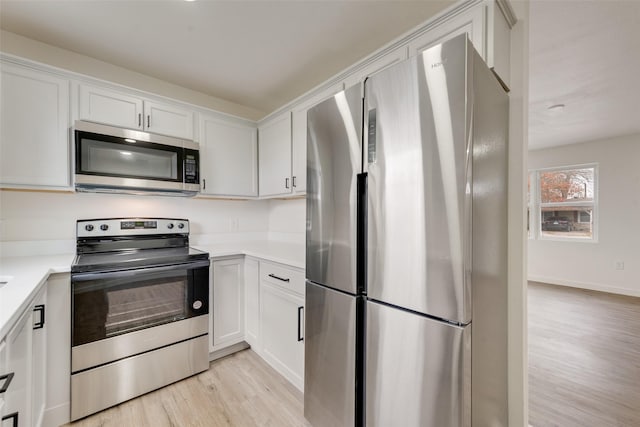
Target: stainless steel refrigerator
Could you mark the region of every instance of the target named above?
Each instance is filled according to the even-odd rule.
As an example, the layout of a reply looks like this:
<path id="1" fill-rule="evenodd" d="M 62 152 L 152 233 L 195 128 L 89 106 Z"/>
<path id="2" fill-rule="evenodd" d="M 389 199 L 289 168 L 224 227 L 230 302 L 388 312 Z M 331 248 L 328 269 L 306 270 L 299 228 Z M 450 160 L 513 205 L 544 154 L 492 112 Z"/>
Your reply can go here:
<path id="1" fill-rule="evenodd" d="M 304 414 L 312 426 L 507 426 L 507 171 L 508 96 L 464 34 L 369 77 L 363 85 L 350 88 L 313 107 L 308 113 L 305 359 Z"/>

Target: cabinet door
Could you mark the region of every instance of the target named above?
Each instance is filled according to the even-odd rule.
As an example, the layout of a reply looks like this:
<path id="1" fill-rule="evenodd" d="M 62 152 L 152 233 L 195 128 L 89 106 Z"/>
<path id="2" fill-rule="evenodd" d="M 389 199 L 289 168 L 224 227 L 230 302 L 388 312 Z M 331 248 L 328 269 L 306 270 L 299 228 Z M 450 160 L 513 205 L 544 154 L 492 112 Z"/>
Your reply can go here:
<path id="1" fill-rule="evenodd" d="M 309 100 L 292 111 L 292 191 L 297 194 L 302 194 L 306 193 L 307 144 L 307 110 L 318 103 L 342 90 L 343 84 L 332 86 L 317 93 Z"/>
<path id="2" fill-rule="evenodd" d="M 8 380 L 9 380 L 8 375 L 9 374 L 6 368 L 7 350 L 6 339 L 0 339 L 0 388 L 3 388 Z M 4 393 L 0 393 L 0 420 L 6 415 Z"/>
<path id="3" fill-rule="evenodd" d="M 143 103 L 142 99 L 115 91 L 86 85 L 81 85 L 79 89 L 79 115 L 81 120 L 83 120 L 111 125 L 131 129 L 143 130 Z"/>
<path id="4" fill-rule="evenodd" d="M 214 195 L 237 196 L 257 196 L 258 192 L 257 171 L 257 129 L 252 126 L 231 122 L 226 122 L 218 118 L 203 116 L 201 122 L 200 156 L 201 174 L 201 193 Z"/>
<path id="5" fill-rule="evenodd" d="M 69 188 L 71 184 L 70 177 L 70 157 L 68 132 L 69 120 L 69 81 L 41 72 L 3 63 L 1 73 L 0 97 L 1 101 L 0 128 L 0 181 L 3 186 L 25 186 L 51 188 Z"/>
<path id="6" fill-rule="evenodd" d="M 244 306 L 243 263 L 242 259 L 231 259 L 233 260 L 216 261 L 212 263 L 213 305 L 213 342 L 210 351 L 216 351 L 240 342 L 244 339 Z"/>
<path id="7" fill-rule="evenodd" d="M 47 425 L 61 425 L 70 422 L 70 384 L 71 336 L 71 286 L 69 273 L 50 275 L 47 281 L 46 331 L 47 337 L 47 349 L 46 353 L 47 373 L 46 387 Z"/>
<path id="8" fill-rule="evenodd" d="M 245 339 L 255 350 L 259 351 L 260 343 L 260 302 L 259 279 L 259 262 L 251 258 L 246 258 L 244 262 L 245 296 L 245 308 L 246 330 Z"/>
<path id="9" fill-rule="evenodd" d="M 291 194 L 291 112 L 286 112 L 259 127 L 259 196 L 265 196 Z"/>
<path id="10" fill-rule="evenodd" d="M 144 101 L 144 111 L 145 115 L 144 122 L 145 129 L 149 132 L 193 140 L 193 132 L 194 112 L 170 105 L 148 101 Z"/>
<path id="11" fill-rule="evenodd" d="M 284 291 L 266 281 L 261 281 L 261 328 L 262 354 L 265 360 L 270 364 L 299 389 L 304 390 L 304 299 Z"/>
<path id="12" fill-rule="evenodd" d="M 32 399 L 31 392 L 32 334 L 32 313 L 30 309 L 26 311 L 6 337 L 7 352 L 6 371 L 14 374 L 13 378 L 7 390 L 4 394 L 5 404 L 3 409 L 5 414 L 4 417 L 11 417 L 12 414 L 18 414 L 19 426 L 31 426 L 31 405 Z M 7 426 L 12 425 L 10 420 L 6 419 L 1 426 Z"/>
<path id="13" fill-rule="evenodd" d="M 46 285 L 36 298 L 33 315 L 32 360 L 32 423 L 34 427 L 38 427 L 42 424 L 45 408 L 46 399 L 47 375 L 46 367 L 47 359 L 47 325 L 46 321 L 47 307 L 46 300 L 47 296 Z"/>
<path id="14" fill-rule="evenodd" d="M 484 16 L 485 10 L 485 5 L 479 5 L 465 11 L 444 23 L 429 30 L 409 42 L 408 46 L 409 50 L 409 56 L 414 56 L 427 49 L 461 34 L 466 33 L 481 57 L 485 58 Z"/>

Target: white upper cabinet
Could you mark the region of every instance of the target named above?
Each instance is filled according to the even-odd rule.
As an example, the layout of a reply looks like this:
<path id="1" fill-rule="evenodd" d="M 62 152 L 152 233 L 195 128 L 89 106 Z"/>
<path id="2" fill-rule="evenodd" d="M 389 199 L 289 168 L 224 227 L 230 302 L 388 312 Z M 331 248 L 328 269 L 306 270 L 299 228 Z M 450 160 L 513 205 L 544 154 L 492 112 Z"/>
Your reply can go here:
<path id="1" fill-rule="evenodd" d="M 327 98 L 335 94 L 343 89 L 343 84 L 337 84 L 315 93 L 314 96 L 294 108 L 292 112 L 292 172 L 292 190 L 294 194 L 302 194 L 306 193 L 307 144 L 307 113 L 308 109 Z"/>
<path id="2" fill-rule="evenodd" d="M 257 128 L 248 124 L 244 124 L 234 121 L 201 114 L 200 145 L 201 194 L 229 196 L 258 196 L 257 161 L 258 157 L 257 136 Z"/>
<path id="3" fill-rule="evenodd" d="M 149 132 L 192 140 L 194 136 L 193 128 L 194 124 L 194 112 L 188 109 L 144 99 L 118 91 L 86 85 L 81 85 L 79 89 L 79 118 L 83 120 L 101 123 L 125 128 L 143 130 Z"/>
<path id="4" fill-rule="evenodd" d="M 0 182 L 3 187 L 30 187 L 54 189 L 67 189 L 71 188 L 70 165 L 69 124 L 69 80 L 60 78 L 55 75 L 3 62 L 1 66 L 1 82 L 0 97 L 1 101 L 0 128 Z"/>
<path id="5" fill-rule="evenodd" d="M 504 85 L 508 87 L 510 83 L 510 31 L 511 25 L 496 0 L 486 0 L 449 18 L 439 25 L 427 28 L 423 33 L 418 35 L 408 43 L 409 56 L 414 56 L 427 49 L 461 34 L 467 33 L 475 48 L 488 65 L 500 79 Z"/>
<path id="6" fill-rule="evenodd" d="M 82 85 L 79 89 L 80 102 L 79 103 L 79 113 L 80 119 L 95 122 L 102 123 L 125 128 L 143 130 L 143 103 L 142 99 L 106 89 L 90 86 Z"/>
<path id="7" fill-rule="evenodd" d="M 166 135 L 193 140 L 194 136 L 193 130 L 194 114 L 192 111 L 174 106 L 145 100 L 144 105 L 145 120 L 144 124 L 146 131 Z"/>
<path id="8" fill-rule="evenodd" d="M 259 128 L 259 196 L 287 195 L 292 193 L 291 173 L 291 113 L 288 111 L 264 123 Z"/>

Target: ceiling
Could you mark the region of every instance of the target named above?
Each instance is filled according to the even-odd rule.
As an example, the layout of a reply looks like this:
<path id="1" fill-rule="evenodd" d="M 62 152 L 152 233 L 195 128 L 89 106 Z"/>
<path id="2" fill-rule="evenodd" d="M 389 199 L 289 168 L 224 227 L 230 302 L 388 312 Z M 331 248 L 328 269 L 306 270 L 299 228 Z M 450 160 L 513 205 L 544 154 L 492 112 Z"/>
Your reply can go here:
<path id="1" fill-rule="evenodd" d="M 4 30 L 53 45 L 219 98 L 268 113 L 306 92 L 388 42 L 453 4 L 454 0 L 392 1 L 362 0 L 219 1 L 145 0 L 68 1 L 0 0 L 0 27 Z M 640 92 L 640 1 L 604 0 L 531 0 L 530 19 L 530 115 L 529 148 L 534 149 L 587 141 L 640 132 L 636 98 Z M 556 104 L 564 104 L 564 109 L 547 109 Z"/>
<path id="2" fill-rule="evenodd" d="M 600 0 L 596 1 L 550 1 L 532 0 L 530 12 L 530 63 L 529 148 L 534 149 L 596 140 L 640 132 L 640 1 L 635 0 L 623 1 Z M 547 108 L 558 104 L 566 105 L 562 110 Z"/>
<path id="3" fill-rule="evenodd" d="M 93 1 L 65 1 L 1 0 L 0 25 L 4 30 L 88 56 L 197 91 L 269 113 L 304 93 L 455 2 L 451 0 L 433 1 L 265 1 L 200 1 L 187 2 L 180 0 L 133 1 L 129 0 Z"/>

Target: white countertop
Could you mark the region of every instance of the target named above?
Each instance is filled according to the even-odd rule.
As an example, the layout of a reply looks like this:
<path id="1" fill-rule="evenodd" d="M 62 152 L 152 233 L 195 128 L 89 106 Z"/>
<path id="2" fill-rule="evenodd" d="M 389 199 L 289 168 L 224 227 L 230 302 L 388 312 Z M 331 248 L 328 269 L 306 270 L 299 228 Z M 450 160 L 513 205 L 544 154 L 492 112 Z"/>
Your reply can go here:
<path id="1" fill-rule="evenodd" d="M 8 283 L 0 286 L 0 339 L 5 336 L 47 279 L 50 274 L 70 272 L 70 268 L 75 254 L 62 254 L 60 255 L 48 255 L 13 257 L 6 257 L 0 258 L 0 280 L 4 281 L 8 276 Z M 192 245 L 198 249 L 209 252 L 211 258 L 229 256 L 246 255 L 305 269 L 305 250 L 304 245 L 292 243 L 273 241 L 240 241 L 211 244 Z"/>
<path id="2" fill-rule="evenodd" d="M 208 252 L 211 258 L 238 255 L 246 255 L 270 261 L 284 264 L 301 269 L 305 269 L 305 249 L 304 245 L 293 243 L 274 241 L 241 241 L 239 242 L 229 242 L 214 244 L 191 245 L 196 248 Z"/>
<path id="3" fill-rule="evenodd" d="M 33 299 L 43 283 L 47 280 L 50 274 L 70 272 L 70 268 L 75 254 L 64 254 L 62 255 L 47 255 L 0 258 L 0 276 L 3 282 L 8 278 L 8 283 L 0 286 L 0 338 L 5 336 L 21 314 L 27 308 L 27 304 Z"/>

